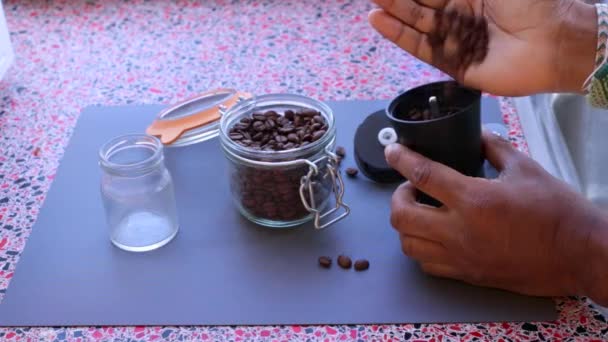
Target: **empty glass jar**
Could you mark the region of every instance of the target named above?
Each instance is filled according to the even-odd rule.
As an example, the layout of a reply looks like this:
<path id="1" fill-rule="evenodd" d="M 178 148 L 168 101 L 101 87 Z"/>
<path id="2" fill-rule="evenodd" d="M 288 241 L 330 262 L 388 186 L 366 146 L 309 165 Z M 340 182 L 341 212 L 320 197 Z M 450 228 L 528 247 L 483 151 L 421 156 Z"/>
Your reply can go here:
<path id="1" fill-rule="evenodd" d="M 176 235 L 178 231 L 178 220 L 172 178 L 164 163 L 163 148 L 161 142 L 155 137 L 139 134 L 121 136 L 113 139 L 106 143 L 99 151 L 100 165 L 102 170 L 101 185 L 101 192 L 112 243 L 123 250 L 138 252 L 154 250 L 170 242 Z"/>

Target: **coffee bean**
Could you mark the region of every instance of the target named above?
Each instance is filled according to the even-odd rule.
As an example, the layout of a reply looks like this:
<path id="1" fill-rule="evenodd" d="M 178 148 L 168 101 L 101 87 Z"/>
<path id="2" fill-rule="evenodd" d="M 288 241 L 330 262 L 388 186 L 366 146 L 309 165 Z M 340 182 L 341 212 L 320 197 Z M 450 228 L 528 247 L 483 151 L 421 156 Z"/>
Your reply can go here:
<path id="1" fill-rule="evenodd" d="M 342 146 L 338 146 L 336 149 L 336 155 L 337 155 L 342 158 L 344 158 L 346 154 L 346 149 Z"/>
<path id="2" fill-rule="evenodd" d="M 345 170 L 346 174 L 350 177 L 355 177 L 358 173 L 358 169 L 351 167 L 350 167 Z"/>
<path id="3" fill-rule="evenodd" d="M 249 126 L 249 124 L 247 123 L 237 123 L 234 127 L 235 129 L 240 130 L 246 130 Z"/>
<path id="4" fill-rule="evenodd" d="M 488 23 L 485 17 L 462 14 L 455 10 L 441 11 L 435 11 L 435 26 L 433 30 L 428 33 L 428 41 L 431 47 L 434 64 L 442 65 L 447 68 L 449 73 L 462 76 L 472 63 L 481 64 L 487 55 L 489 40 L 489 34 Z M 445 42 L 448 38 L 456 44 L 458 48 L 448 55 L 445 55 Z"/>
<path id="5" fill-rule="evenodd" d="M 359 260 L 355 261 L 354 265 L 354 269 L 358 271 L 363 271 L 368 269 L 369 267 L 369 261 L 364 259 Z"/>
<path id="6" fill-rule="evenodd" d="M 235 140 L 241 140 L 245 137 L 242 134 L 238 133 L 230 133 L 229 135 L 230 139 Z"/>
<path id="7" fill-rule="evenodd" d="M 429 109 L 424 109 L 423 113 L 422 114 L 423 119 L 425 120 L 429 120 L 433 117 L 431 117 L 431 113 Z"/>
<path id="8" fill-rule="evenodd" d="M 266 116 L 264 114 L 260 113 L 254 113 L 252 116 L 254 120 L 264 121 L 266 120 Z"/>
<path id="9" fill-rule="evenodd" d="M 260 121 L 255 121 L 253 124 L 253 129 L 256 131 L 260 132 L 265 130 L 265 128 L 266 128 L 264 123 Z"/>
<path id="10" fill-rule="evenodd" d="M 261 140 L 261 144 L 265 145 L 266 144 L 270 141 L 271 138 L 270 134 L 267 134 L 263 135 L 263 136 Z"/>
<path id="11" fill-rule="evenodd" d="M 275 140 L 279 143 L 286 143 L 288 140 L 288 138 L 282 135 L 277 135 L 275 138 Z"/>
<path id="12" fill-rule="evenodd" d="M 299 142 L 299 138 L 297 134 L 293 133 L 289 133 L 291 134 L 288 134 L 287 139 L 292 142 L 294 143 L 298 143 Z"/>
<path id="13" fill-rule="evenodd" d="M 255 141 L 259 141 L 263 137 L 263 133 L 261 132 L 256 133 L 252 138 Z"/>
<path id="14" fill-rule="evenodd" d="M 275 118 L 279 116 L 279 115 L 276 111 L 270 110 L 266 112 L 265 111 L 264 115 L 267 119 L 271 118 Z"/>
<path id="15" fill-rule="evenodd" d="M 291 110 L 286 110 L 284 114 L 284 117 L 289 120 L 293 120 L 294 118 L 295 113 Z"/>
<path id="16" fill-rule="evenodd" d="M 295 144 L 291 142 L 288 142 L 288 143 L 284 145 L 284 149 L 287 150 L 291 149 L 295 147 Z"/>
<path id="17" fill-rule="evenodd" d="M 319 257 L 318 261 L 321 266 L 325 268 L 330 268 L 332 263 L 332 259 L 330 257 L 326 256 L 323 256 Z"/>
<path id="18" fill-rule="evenodd" d="M 283 128 L 279 128 L 279 133 L 284 134 L 288 134 L 293 132 L 294 130 L 294 128 L 292 127 L 281 127 Z"/>
<path id="19" fill-rule="evenodd" d="M 318 111 L 310 109 L 302 109 L 304 110 L 300 111 L 300 114 L 305 117 L 313 117 L 321 113 L 318 112 Z"/>
<path id="20" fill-rule="evenodd" d="M 321 131 L 317 131 L 312 134 L 312 140 L 315 141 L 320 139 L 326 132 L 323 130 L 319 130 Z"/>
<path id="21" fill-rule="evenodd" d="M 344 255 L 340 255 L 338 258 L 338 262 L 339 266 L 345 269 L 350 269 L 352 265 L 352 261 L 349 257 Z"/>

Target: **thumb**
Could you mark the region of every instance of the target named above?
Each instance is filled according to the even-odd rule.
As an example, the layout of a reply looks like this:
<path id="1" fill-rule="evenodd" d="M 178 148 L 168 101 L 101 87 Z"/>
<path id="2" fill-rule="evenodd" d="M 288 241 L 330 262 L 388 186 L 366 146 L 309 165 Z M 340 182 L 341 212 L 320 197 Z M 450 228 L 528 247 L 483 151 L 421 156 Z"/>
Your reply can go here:
<path id="1" fill-rule="evenodd" d="M 467 177 L 461 174 L 455 170 L 442 164 L 433 161 L 411 150 L 400 144 L 390 144 L 385 149 L 385 157 L 389 165 L 401 174 L 418 189 L 445 204 L 450 206 L 458 203 L 467 186 Z"/>
<path id="2" fill-rule="evenodd" d="M 496 169 L 498 171 L 502 173 L 514 168 L 515 164 L 521 157 L 521 152 L 516 149 L 510 142 L 509 140 L 496 133 L 492 133 L 486 130 L 483 131 L 482 138 L 484 153 L 486 158 Z"/>

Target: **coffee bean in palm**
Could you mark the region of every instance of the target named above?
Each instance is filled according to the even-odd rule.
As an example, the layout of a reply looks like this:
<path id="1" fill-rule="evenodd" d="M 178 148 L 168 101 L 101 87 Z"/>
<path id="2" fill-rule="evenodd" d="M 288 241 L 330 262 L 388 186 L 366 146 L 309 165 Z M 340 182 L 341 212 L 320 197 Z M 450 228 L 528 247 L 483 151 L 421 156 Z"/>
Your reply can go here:
<path id="1" fill-rule="evenodd" d="M 332 259 L 330 257 L 326 256 L 323 256 L 319 257 L 318 261 L 321 266 L 325 268 L 330 268 L 332 263 Z"/>
<path id="2" fill-rule="evenodd" d="M 344 255 L 340 255 L 338 258 L 338 262 L 339 266 L 345 269 L 350 269 L 352 265 L 352 261 L 349 257 Z"/>
<path id="3" fill-rule="evenodd" d="M 368 269 L 369 267 L 369 261 L 364 259 L 360 259 L 360 260 L 355 261 L 354 265 L 354 269 L 358 271 L 363 271 Z"/>

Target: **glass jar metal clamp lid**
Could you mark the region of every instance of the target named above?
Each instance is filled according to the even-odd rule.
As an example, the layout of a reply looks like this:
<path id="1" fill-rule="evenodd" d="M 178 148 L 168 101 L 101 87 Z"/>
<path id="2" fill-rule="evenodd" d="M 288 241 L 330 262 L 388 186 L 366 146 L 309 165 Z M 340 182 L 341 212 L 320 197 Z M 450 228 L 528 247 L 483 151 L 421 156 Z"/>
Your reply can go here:
<path id="1" fill-rule="evenodd" d="M 312 220 L 316 229 L 326 228 L 349 215 L 351 209 L 343 202 L 344 186 L 338 167 L 338 157 L 334 154 L 336 129 L 333 114 L 330 108 L 322 102 L 303 96 L 288 94 L 269 94 L 255 97 L 232 89 L 220 89 L 205 93 L 177 104 L 161 112 L 156 120 L 147 130 L 148 134 L 158 136 L 162 142 L 170 146 L 185 146 L 209 140 L 219 135 L 222 149 L 229 162 L 230 189 L 234 203 L 244 216 L 255 223 L 269 227 L 290 227 Z M 259 142 L 253 141 L 253 146 L 248 146 L 234 139 L 236 125 L 245 121 L 253 124 L 257 121 L 261 121 L 260 114 L 269 112 L 273 117 L 268 124 L 280 124 L 287 133 L 293 128 L 293 133 L 300 133 L 299 139 L 294 138 L 295 134 L 289 136 L 296 143 L 281 149 L 263 148 Z M 323 122 L 325 131 L 316 134 L 315 139 L 305 135 L 313 125 L 298 127 L 284 118 L 280 119 L 288 110 L 293 113 L 319 116 L 312 121 L 312 117 L 301 120 L 312 123 Z M 269 135 L 278 140 L 286 138 L 287 134 L 278 138 L 276 130 L 268 133 L 262 142 L 269 140 Z M 329 208 L 332 194 L 335 206 Z M 341 208 L 344 212 L 331 219 Z"/>

